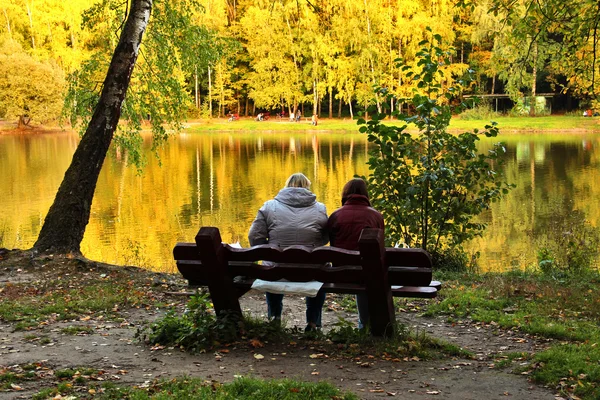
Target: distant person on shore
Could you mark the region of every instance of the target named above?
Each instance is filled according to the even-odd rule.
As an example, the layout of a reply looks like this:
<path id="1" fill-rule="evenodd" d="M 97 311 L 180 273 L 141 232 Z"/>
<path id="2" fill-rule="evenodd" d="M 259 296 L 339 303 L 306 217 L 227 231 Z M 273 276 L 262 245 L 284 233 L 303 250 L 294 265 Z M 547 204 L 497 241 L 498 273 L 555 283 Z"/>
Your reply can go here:
<path id="1" fill-rule="evenodd" d="M 302 173 L 295 173 L 288 178 L 284 187 L 272 200 L 268 200 L 259 210 L 257 215 L 251 226 L 248 237 L 251 246 L 266 244 L 288 247 L 294 245 L 299 245 L 317 247 L 325 245 L 328 241 L 328 237 L 326 228 L 328 219 L 325 204 L 316 201 L 316 196 L 310 190 L 311 181 Z M 320 290 L 315 297 L 306 297 L 306 331 L 312 331 L 321 327 L 321 315 L 326 295 L 324 291 Z M 284 295 L 266 292 L 266 298 L 268 309 L 268 316 L 270 320 L 281 321 Z"/>
<path id="2" fill-rule="evenodd" d="M 290 122 L 294 122 L 295 120 L 295 115 L 293 111 L 290 114 Z"/>
<path id="3" fill-rule="evenodd" d="M 358 242 L 363 229 L 368 228 L 373 228 L 384 229 L 384 221 L 381 213 L 371 207 L 365 181 L 359 178 L 355 178 L 346 183 L 342 191 L 342 207 L 333 212 L 329 218 L 327 226 L 331 246 L 337 247 L 349 250 L 359 250 Z M 356 298 L 359 320 L 358 324 L 359 329 L 363 329 L 369 322 L 369 315 L 368 300 L 366 294 L 358 294 Z"/>
<path id="4" fill-rule="evenodd" d="M 313 114 L 311 119 L 311 123 L 313 126 L 317 126 L 318 124 L 318 118 L 316 114 Z"/>

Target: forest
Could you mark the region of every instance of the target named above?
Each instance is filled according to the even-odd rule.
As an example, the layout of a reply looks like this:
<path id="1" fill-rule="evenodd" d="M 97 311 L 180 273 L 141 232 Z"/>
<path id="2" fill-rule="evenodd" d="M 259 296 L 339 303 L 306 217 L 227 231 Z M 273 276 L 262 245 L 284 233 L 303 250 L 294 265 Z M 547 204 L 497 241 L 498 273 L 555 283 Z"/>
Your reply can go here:
<path id="1" fill-rule="evenodd" d="M 445 67 L 445 85 L 450 86 L 469 70 L 476 75 L 475 83 L 464 90 L 467 94 L 508 95 L 515 104 L 523 104 L 540 93 L 561 95 L 563 110 L 596 106 L 598 67 L 596 63 L 597 31 L 600 14 L 596 2 L 585 0 L 566 2 L 552 0 L 322 0 L 156 0 L 123 111 L 123 118 L 137 124 L 144 119 L 177 123 L 186 118 L 222 117 L 231 112 L 249 116 L 264 111 L 315 113 L 323 117 L 352 117 L 370 105 L 381 107 L 385 99 L 374 91 L 376 87 L 396 96 L 387 109 L 396 111 L 417 87 L 414 81 L 403 73 L 402 65 L 413 66 L 420 42 L 428 37 L 427 26 L 443 38 L 443 45 L 452 51 L 451 63 Z M 98 99 L 105 73 L 128 11 L 127 0 L 71 1 L 43 0 L 0 0 L 0 119 L 42 124 L 62 116 L 75 122 L 81 117 L 89 118 Z M 529 106 L 530 114 L 544 111 Z"/>

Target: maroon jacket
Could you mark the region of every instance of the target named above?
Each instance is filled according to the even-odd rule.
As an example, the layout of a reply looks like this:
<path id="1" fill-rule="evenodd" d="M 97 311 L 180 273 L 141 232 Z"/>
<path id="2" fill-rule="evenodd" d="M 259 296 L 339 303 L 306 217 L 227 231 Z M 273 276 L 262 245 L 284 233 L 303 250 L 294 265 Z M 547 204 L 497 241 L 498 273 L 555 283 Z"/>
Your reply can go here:
<path id="1" fill-rule="evenodd" d="M 361 195 L 354 194 L 349 196 L 343 206 L 334 212 L 329 217 L 327 226 L 331 245 L 337 247 L 349 250 L 358 250 L 358 242 L 362 229 L 367 228 L 375 228 L 384 229 L 384 221 L 382 215 L 378 211 L 371 207 L 368 197 Z"/>

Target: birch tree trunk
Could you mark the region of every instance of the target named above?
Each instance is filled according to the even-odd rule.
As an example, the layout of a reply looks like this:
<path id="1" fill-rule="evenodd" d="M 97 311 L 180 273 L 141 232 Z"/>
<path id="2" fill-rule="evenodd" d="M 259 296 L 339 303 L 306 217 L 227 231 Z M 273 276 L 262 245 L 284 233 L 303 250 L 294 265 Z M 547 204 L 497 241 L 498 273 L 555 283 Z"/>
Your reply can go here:
<path id="1" fill-rule="evenodd" d="M 34 33 L 32 18 L 32 11 L 30 7 L 28 2 L 27 1 L 26 6 L 27 13 L 29 20 L 30 29 L 32 45 L 33 50 L 37 49 L 36 48 Z"/>
<path id="2" fill-rule="evenodd" d="M 7 30 L 9 34 L 10 39 L 12 39 L 12 32 L 10 22 L 10 20 L 7 13 L 6 9 L 3 9 L 3 10 L 5 17 L 7 26 Z"/>
<path id="3" fill-rule="evenodd" d="M 118 123 L 121 112 L 121 108 L 139 52 L 140 45 L 151 14 L 152 0 L 132 0 L 131 9 L 112 58 L 104 83 L 101 95 L 91 120 L 77 148 L 43 224 L 41 231 L 33 248 L 35 252 L 46 253 L 51 252 L 80 254 L 80 244 L 90 217 L 90 211 L 98 177 Z"/>

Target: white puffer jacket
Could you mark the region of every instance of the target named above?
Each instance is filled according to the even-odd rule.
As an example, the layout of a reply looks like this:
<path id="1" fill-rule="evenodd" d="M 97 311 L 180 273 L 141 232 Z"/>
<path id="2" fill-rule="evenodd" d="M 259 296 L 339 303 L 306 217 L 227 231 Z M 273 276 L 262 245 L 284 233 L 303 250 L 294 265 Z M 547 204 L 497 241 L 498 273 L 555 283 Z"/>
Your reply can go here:
<path id="1" fill-rule="evenodd" d="M 316 201 L 316 195 L 304 188 L 283 188 L 275 198 L 264 203 L 253 222 L 248 235 L 250 245 L 271 244 L 283 247 L 294 245 L 301 245 L 318 247 L 328 243 L 328 235 L 326 227 L 328 219 L 325 205 Z"/>

